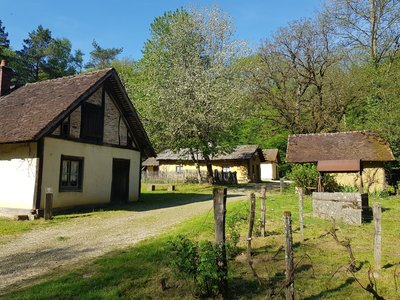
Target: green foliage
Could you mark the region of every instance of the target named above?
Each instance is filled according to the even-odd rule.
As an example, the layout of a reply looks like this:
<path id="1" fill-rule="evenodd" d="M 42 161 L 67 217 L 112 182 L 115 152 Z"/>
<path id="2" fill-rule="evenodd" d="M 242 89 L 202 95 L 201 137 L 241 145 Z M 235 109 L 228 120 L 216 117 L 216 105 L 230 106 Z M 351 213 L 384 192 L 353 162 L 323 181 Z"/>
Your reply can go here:
<path id="1" fill-rule="evenodd" d="M 244 211 L 239 211 L 241 212 L 231 212 L 233 213 L 227 215 L 226 220 L 226 232 L 227 230 L 226 246 L 227 256 L 229 259 L 233 259 L 235 257 L 239 254 L 238 244 L 240 240 L 240 228 L 244 220 L 248 217 L 244 215 Z"/>
<path id="2" fill-rule="evenodd" d="M 0 58 L 8 58 L 5 51 L 10 48 L 10 42 L 8 38 L 8 34 L 5 29 L 5 25 L 4 27 L 3 24 L 1 20 L 0 21 Z"/>
<path id="3" fill-rule="evenodd" d="M 324 191 L 329 192 L 334 192 L 338 191 L 339 187 L 338 183 L 337 183 L 334 175 L 330 174 L 324 174 L 323 178 L 322 179 L 322 184 L 324 188 Z"/>
<path id="4" fill-rule="evenodd" d="M 296 164 L 292 166 L 291 170 L 288 175 L 288 178 L 293 181 L 296 187 L 301 187 L 307 193 L 311 192 L 310 187 L 316 188 L 318 183 L 318 178 L 320 175 L 315 164 L 307 163 L 309 164 Z M 332 192 L 337 191 L 339 187 L 335 179 L 335 176 L 330 174 L 324 174 L 322 178 L 322 184 L 324 191 L 328 192 Z"/>
<path id="5" fill-rule="evenodd" d="M 266 40 L 259 49 L 254 64 L 249 71 L 249 84 L 253 93 L 253 98 L 257 104 L 262 105 L 266 114 L 266 119 L 279 126 L 286 131 L 293 133 L 315 133 L 338 130 L 345 110 L 348 103 L 351 99 L 347 97 L 347 83 L 345 74 L 340 66 L 340 59 L 339 50 L 334 39 L 330 39 L 331 29 L 328 24 L 314 20 L 308 19 L 292 22 L 278 30 L 272 39 Z M 336 92 L 340 89 L 341 93 Z"/>
<path id="6" fill-rule="evenodd" d="M 120 54 L 123 50 L 123 48 L 103 48 L 94 40 L 93 39 L 92 45 L 94 49 L 90 52 L 90 56 L 91 56 L 90 60 L 85 66 L 85 68 L 90 69 L 100 69 L 104 68 L 109 67 L 113 64 L 112 63 L 116 58 L 116 56 Z"/>
<path id="7" fill-rule="evenodd" d="M 198 245 L 184 236 L 180 235 L 170 242 L 170 249 L 173 253 L 174 258 L 171 262 L 171 266 L 178 271 L 177 275 L 184 280 L 188 276 L 195 280 L 197 272 L 198 252 Z"/>
<path id="8" fill-rule="evenodd" d="M 208 297 L 213 297 L 217 295 L 219 291 L 219 282 L 222 276 L 221 272 L 218 268 L 217 259 L 220 254 L 220 251 L 218 246 L 208 241 L 194 242 L 183 236 L 180 235 L 170 242 L 170 248 L 167 250 L 172 252 L 171 267 L 176 270 L 179 278 L 186 279 L 190 278 L 193 282 L 195 287 L 194 295 L 201 298 Z"/>
<path id="9" fill-rule="evenodd" d="M 232 63 L 242 54 L 241 48 L 232 38 L 233 32 L 228 18 L 216 9 L 203 11 L 194 11 L 179 10 L 172 12 L 168 12 L 154 20 L 151 26 L 151 39 L 146 42 L 143 52 L 143 58 L 138 64 L 140 74 L 137 95 L 144 97 L 136 97 L 136 101 L 143 101 L 137 107 L 143 118 L 143 122 L 158 151 L 167 148 L 175 150 L 183 148 L 201 152 L 206 158 L 231 148 L 234 134 L 233 126 L 242 118 L 240 109 L 243 92 L 240 88 L 240 78 Z"/>
<path id="10" fill-rule="evenodd" d="M 340 185 L 338 188 L 337 192 L 353 193 L 359 192 L 359 189 L 357 187 L 346 185 Z"/>
<path id="11" fill-rule="evenodd" d="M 354 103 L 348 110 L 348 129 L 367 129 L 375 132 L 388 141 L 396 158 L 400 157 L 400 101 L 398 96 L 398 92 L 400 88 L 400 55 L 398 54 L 389 61 L 385 61 L 378 66 L 367 64 L 360 67 L 355 67 L 351 70 L 354 83 L 353 97 L 357 99 Z"/>
<path id="12" fill-rule="evenodd" d="M 317 168 L 315 164 L 297 164 L 292 167 L 292 168 L 289 174 L 288 173 L 288 178 L 294 182 L 295 186 L 303 188 L 305 190 L 310 187 L 316 187 L 317 183 L 317 178 L 319 175 Z"/>
<path id="13" fill-rule="evenodd" d="M 23 49 L 16 52 L 16 57 L 11 62 L 12 67 L 16 70 L 16 80 L 17 84 L 24 84 L 28 82 L 33 82 L 60 77 L 77 73 L 81 68 L 83 54 L 79 50 L 72 54 L 72 46 L 70 41 L 65 38 L 53 38 L 49 29 L 45 29 L 40 24 L 37 29 L 28 34 L 28 38 L 24 40 Z"/>

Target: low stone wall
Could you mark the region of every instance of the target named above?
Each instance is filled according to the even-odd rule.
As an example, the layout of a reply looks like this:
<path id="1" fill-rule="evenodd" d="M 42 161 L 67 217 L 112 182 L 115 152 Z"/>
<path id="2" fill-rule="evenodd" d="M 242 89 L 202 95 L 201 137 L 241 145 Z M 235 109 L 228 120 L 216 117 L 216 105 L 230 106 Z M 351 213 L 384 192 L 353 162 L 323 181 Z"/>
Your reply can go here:
<path id="1" fill-rule="evenodd" d="M 313 212 L 314 216 L 326 219 L 331 219 L 343 221 L 344 223 L 361 225 L 363 219 L 368 213 L 369 209 L 368 200 L 368 194 L 352 193 L 341 193 L 337 192 L 335 193 L 315 192 L 312 194 Z"/>

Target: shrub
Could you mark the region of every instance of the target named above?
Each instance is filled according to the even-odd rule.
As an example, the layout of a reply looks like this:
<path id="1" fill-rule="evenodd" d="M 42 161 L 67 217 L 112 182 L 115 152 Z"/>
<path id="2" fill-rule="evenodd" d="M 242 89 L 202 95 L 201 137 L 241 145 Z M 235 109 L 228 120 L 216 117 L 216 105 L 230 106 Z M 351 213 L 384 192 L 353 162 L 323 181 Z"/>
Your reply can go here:
<path id="1" fill-rule="evenodd" d="M 318 183 L 317 181 L 320 174 L 319 173 L 315 164 L 307 163 L 309 164 L 298 164 L 293 166 L 291 171 L 288 176 L 293 182 L 296 187 L 301 187 L 308 194 L 310 186 L 316 188 Z M 335 176 L 331 174 L 325 174 L 322 180 L 322 184 L 324 188 L 324 191 L 329 192 L 337 191 L 340 188 L 335 179 Z"/>
<path id="2" fill-rule="evenodd" d="M 186 237 L 179 235 L 173 240 L 169 242 L 170 250 L 173 254 L 172 256 L 173 258 L 171 262 L 171 267 L 177 270 L 177 274 L 183 279 L 188 278 L 186 276 L 195 277 L 197 270 L 198 252 L 197 245 Z"/>
<path id="3" fill-rule="evenodd" d="M 324 191 L 329 192 L 334 192 L 338 191 L 340 187 L 338 183 L 337 183 L 334 175 L 329 174 L 325 174 L 322 180 L 322 184 L 324 188 Z"/>
<path id="4" fill-rule="evenodd" d="M 194 242 L 183 236 L 179 236 L 170 242 L 170 250 L 172 254 L 171 267 L 175 269 L 178 277 L 186 280 L 191 279 L 194 285 L 194 295 L 200 298 L 217 296 L 219 291 L 219 281 L 223 278 L 223 274 L 221 274 L 217 264 L 217 259 L 220 254 L 220 250 L 218 246 L 208 241 Z"/>
<path id="5" fill-rule="evenodd" d="M 355 193 L 359 191 L 360 190 L 356 187 L 347 185 L 341 185 L 340 187 L 339 185 L 338 191 L 340 192 Z"/>
<path id="6" fill-rule="evenodd" d="M 228 258 L 231 259 L 238 255 L 238 249 L 237 244 L 239 243 L 240 237 L 240 226 L 243 221 L 245 217 L 238 213 L 235 213 L 226 218 L 227 230 L 226 249 Z"/>
<path id="7" fill-rule="evenodd" d="M 310 187 L 316 187 L 317 185 L 317 178 L 319 174 L 315 165 L 313 164 L 297 164 L 292 167 L 291 171 L 288 175 L 288 178 L 293 181 L 296 187 L 300 187 L 304 189 L 305 190 Z"/>

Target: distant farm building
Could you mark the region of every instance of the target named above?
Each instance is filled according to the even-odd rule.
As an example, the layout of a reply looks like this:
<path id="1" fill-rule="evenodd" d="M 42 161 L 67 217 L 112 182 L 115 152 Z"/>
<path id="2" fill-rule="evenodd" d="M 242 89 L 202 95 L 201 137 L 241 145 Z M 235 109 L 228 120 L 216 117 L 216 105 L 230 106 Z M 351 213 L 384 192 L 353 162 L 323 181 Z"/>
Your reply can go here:
<path id="1" fill-rule="evenodd" d="M 335 174 L 335 178 L 338 184 L 345 186 L 350 186 L 357 187 L 362 191 L 370 191 L 368 192 L 382 191 L 385 187 L 386 181 L 384 163 L 396 160 L 395 159 L 388 143 L 376 134 L 369 132 L 354 131 L 354 132 L 323 133 L 321 134 L 302 134 L 289 136 L 286 160 L 289 163 L 315 163 L 320 174 Z"/>
<path id="2" fill-rule="evenodd" d="M 256 145 L 241 145 L 236 147 L 232 153 L 226 154 L 221 154 L 211 158 L 213 171 L 219 173 L 231 173 L 236 172 L 237 182 L 261 182 L 261 169 L 260 164 L 265 161 L 262 150 Z M 178 176 L 187 177 L 197 177 L 196 166 L 188 150 L 183 150 L 176 152 L 170 150 L 166 150 L 158 154 L 156 158 L 152 157 L 143 162 L 143 165 L 146 170 L 145 176 L 155 176 L 174 177 Z M 203 177 L 205 177 L 207 170 L 204 158 L 200 153 L 196 153 L 195 156 L 200 168 Z"/>
<path id="3" fill-rule="evenodd" d="M 266 149 L 262 150 L 265 161 L 261 163 L 260 168 L 261 166 L 261 180 L 274 180 L 279 179 L 279 176 L 278 165 L 280 161 L 280 158 L 278 149 Z"/>

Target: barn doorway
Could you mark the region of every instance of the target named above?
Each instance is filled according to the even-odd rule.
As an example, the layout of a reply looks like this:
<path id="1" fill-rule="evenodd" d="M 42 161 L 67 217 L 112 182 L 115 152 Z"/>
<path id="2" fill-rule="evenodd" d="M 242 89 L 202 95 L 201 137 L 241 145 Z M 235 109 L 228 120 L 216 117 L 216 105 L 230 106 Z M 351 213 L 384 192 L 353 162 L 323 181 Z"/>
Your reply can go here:
<path id="1" fill-rule="evenodd" d="M 111 200 L 112 203 L 123 203 L 129 201 L 129 182 L 130 164 L 130 160 L 125 159 L 121 159 L 113 158 L 112 177 Z"/>

